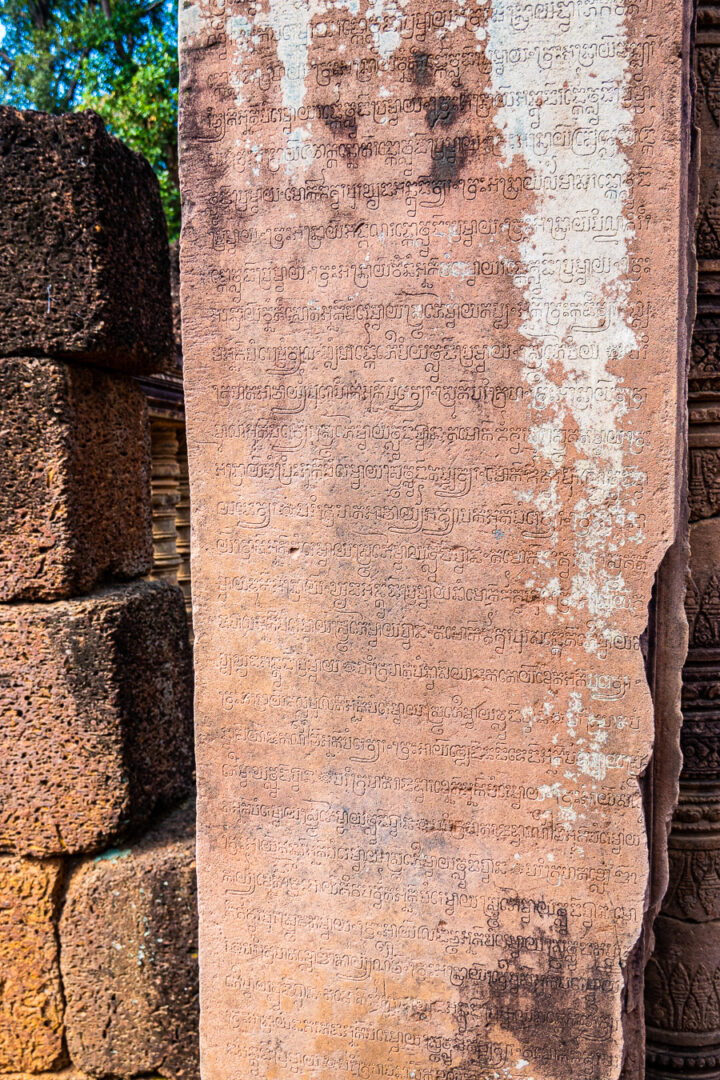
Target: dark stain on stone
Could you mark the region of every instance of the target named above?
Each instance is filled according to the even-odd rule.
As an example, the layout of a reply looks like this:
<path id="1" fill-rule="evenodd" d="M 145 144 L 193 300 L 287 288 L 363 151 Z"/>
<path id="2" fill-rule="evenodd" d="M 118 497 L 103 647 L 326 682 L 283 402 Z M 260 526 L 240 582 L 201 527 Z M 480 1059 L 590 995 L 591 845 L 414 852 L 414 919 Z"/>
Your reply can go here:
<path id="1" fill-rule="evenodd" d="M 430 55 L 427 53 L 413 53 L 413 74 L 415 83 L 419 86 L 427 86 L 432 80 L 432 73 L 430 63 Z"/>
<path id="2" fill-rule="evenodd" d="M 357 118 L 353 115 L 338 115 L 334 108 L 330 111 L 321 110 L 321 115 L 323 122 L 333 136 L 338 136 L 353 140 L 357 140 Z"/>
<path id="3" fill-rule="evenodd" d="M 489 979 L 487 970 L 468 968 L 459 984 L 459 1000 L 456 1007 L 457 1048 L 463 1056 L 459 1065 L 447 1069 L 443 1080 L 485 1080 L 488 1068 L 497 1070 L 514 1065 L 518 1047 L 533 1069 L 556 1080 L 601 1080 L 609 1074 L 611 1063 L 609 1051 L 617 1038 L 614 1019 L 610 1012 L 612 992 L 606 987 L 611 974 L 597 965 L 585 975 L 587 986 L 581 989 L 575 985 L 578 973 L 569 958 L 549 957 L 548 971 L 535 972 L 523 964 L 523 958 L 510 955 L 504 961 L 504 970 L 496 970 Z"/>
<path id="4" fill-rule="evenodd" d="M 432 161 L 429 179 L 431 183 L 442 183 L 456 180 L 467 161 L 467 148 L 462 138 L 434 139 L 431 153 Z M 425 111 L 427 125 L 433 133 L 440 128 L 446 130 L 452 127 L 468 107 L 469 102 L 466 94 L 458 95 L 439 95 L 430 99 Z"/>
<path id="5" fill-rule="evenodd" d="M 443 128 L 450 128 L 466 110 L 468 106 L 467 95 L 439 95 L 431 99 L 425 110 L 426 120 L 430 130 L 434 130 L 438 125 Z"/>
<path id="6" fill-rule="evenodd" d="M 467 151 L 460 140 L 443 140 L 433 146 L 430 179 L 431 183 L 440 183 L 456 180 L 467 161 Z"/>

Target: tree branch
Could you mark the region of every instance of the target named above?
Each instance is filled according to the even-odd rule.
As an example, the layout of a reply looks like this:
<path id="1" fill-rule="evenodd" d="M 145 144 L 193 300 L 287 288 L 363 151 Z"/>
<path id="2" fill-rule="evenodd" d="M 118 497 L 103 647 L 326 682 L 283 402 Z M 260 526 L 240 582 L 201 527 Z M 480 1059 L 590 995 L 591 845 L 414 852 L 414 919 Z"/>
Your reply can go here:
<path id="1" fill-rule="evenodd" d="M 0 68 L 2 68 L 6 81 L 9 82 L 13 79 L 16 68 L 16 64 L 15 59 L 6 51 L 0 48 Z"/>
<path id="2" fill-rule="evenodd" d="M 83 62 L 89 55 L 90 50 L 87 46 L 81 53 L 70 80 L 68 90 L 64 96 L 63 105 L 63 111 L 70 111 L 76 91 L 78 86 L 79 78 Z"/>
<path id="3" fill-rule="evenodd" d="M 29 6 L 32 20 L 36 29 L 42 29 L 46 28 L 50 20 L 51 10 L 51 0 L 30 0 Z"/>

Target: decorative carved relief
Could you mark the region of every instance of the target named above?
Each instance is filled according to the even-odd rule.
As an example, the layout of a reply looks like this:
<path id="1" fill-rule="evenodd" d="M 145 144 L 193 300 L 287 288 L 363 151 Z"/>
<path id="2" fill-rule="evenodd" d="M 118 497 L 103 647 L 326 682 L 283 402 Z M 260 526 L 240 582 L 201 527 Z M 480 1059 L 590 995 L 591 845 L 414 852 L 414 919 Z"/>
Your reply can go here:
<path id="1" fill-rule="evenodd" d="M 700 111 L 700 103 L 704 99 L 716 126 L 720 127 L 720 50 L 714 45 L 698 45 L 696 49 L 698 114 Z"/>
<path id="2" fill-rule="evenodd" d="M 152 504 L 154 557 L 151 578 L 163 578 L 177 585 L 178 579 L 178 568 L 181 562 L 177 549 L 176 509 L 180 496 L 179 485 L 178 442 L 176 425 L 153 420 L 151 424 L 152 456 Z"/>
<path id="3" fill-rule="evenodd" d="M 653 957 L 648 966 L 646 978 L 653 1004 L 649 1016 L 661 1026 L 677 1028 L 690 1032 L 703 1032 L 720 1026 L 720 968 L 710 969 L 701 963 L 695 970 L 689 970 L 686 964 L 679 962 L 666 969 Z"/>
<path id="4" fill-rule="evenodd" d="M 667 914 L 677 918 L 697 920 L 706 919 L 720 919 L 720 850 L 697 850 L 687 848 L 672 850 L 670 854 L 670 883 L 663 909 Z"/>
<path id="5" fill-rule="evenodd" d="M 720 261 L 720 9 L 700 6 L 698 20 L 696 120 L 702 131 L 702 146 L 697 227 L 698 281 L 698 310 L 689 375 L 689 487 L 691 570 L 685 602 L 691 646 L 683 673 L 683 724 L 681 743 L 684 757 L 679 803 L 673 819 L 669 845 L 669 883 L 661 914 L 655 923 L 656 948 L 646 970 L 647 1080 L 720 1080 Z"/>
<path id="6" fill-rule="evenodd" d="M 689 486 L 690 516 L 691 522 L 712 516 L 720 512 L 720 448 L 694 448 L 690 453 Z"/>
<path id="7" fill-rule="evenodd" d="M 683 726 L 680 739 L 684 758 L 679 804 L 674 815 L 669 843 L 669 883 L 661 914 L 655 924 L 656 948 L 646 972 L 646 1009 L 649 1080 L 669 1080 L 673 1078 L 713 1080 L 720 1078 L 720 829 L 720 518 L 698 521 L 691 527 L 691 573 L 685 598 L 691 644 L 683 675 Z M 717 485 L 717 471 L 710 482 Z"/>
<path id="8" fill-rule="evenodd" d="M 179 470 L 178 487 L 179 498 L 175 508 L 176 542 L 176 547 L 180 562 L 177 569 L 177 581 L 184 594 L 188 626 L 192 637 L 192 612 L 190 556 L 190 494 L 187 453 L 184 428 L 178 431 L 178 466 Z"/>
<path id="9" fill-rule="evenodd" d="M 705 323 L 698 320 L 694 331 L 689 377 L 691 389 L 698 392 L 711 391 L 718 388 L 718 381 L 720 377 L 720 330 L 710 322 Z"/>
<path id="10" fill-rule="evenodd" d="M 718 258 L 720 254 L 720 181 L 717 170 L 717 152 L 720 139 L 720 50 L 715 43 L 698 44 L 696 51 L 697 92 L 696 101 L 696 119 L 702 130 L 702 148 L 703 152 L 701 168 L 700 199 L 697 227 L 697 253 L 699 258 Z"/>
<path id="11" fill-rule="evenodd" d="M 646 1016 L 648 1028 L 648 1079 L 657 1080 L 676 1077 L 686 1080 L 716 1080 L 720 1066 L 720 922 L 695 923 L 663 914 L 656 921 L 657 948 L 646 969 Z"/>

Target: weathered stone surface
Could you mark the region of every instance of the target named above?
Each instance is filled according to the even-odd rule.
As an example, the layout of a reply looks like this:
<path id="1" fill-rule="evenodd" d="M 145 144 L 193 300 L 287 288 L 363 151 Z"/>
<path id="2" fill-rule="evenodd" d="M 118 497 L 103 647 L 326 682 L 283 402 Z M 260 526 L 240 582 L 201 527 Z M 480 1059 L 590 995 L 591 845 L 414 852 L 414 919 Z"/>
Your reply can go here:
<path id="1" fill-rule="evenodd" d="M 105 853 L 75 869 L 70 879 L 60 927 L 68 1048 L 74 1064 L 94 1076 L 133 1076 L 148 1073 L 179 1080 L 198 1077 L 198 981 L 194 803 L 189 803 L 155 828 L 141 843 Z"/>
<path id="2" fill-rule="evenodd" d="M 666 827 L 679 759 L 673 740 L 684 628 L 658 634 L 655 573 L 681 531 L 688 276 L 689 7 L 620 3 L 609 6 L 406 2 L 197 2 L 182 6 L 181 153 L 185 205 L 181 251 L 184 365 L 193 523 L 193 612 L 196 641 L 202 1050 L 205 1080 L 411 1080 L 614 1080 L 642 1075 L 642 971 L 648 925 L 665 872 Z"/>
<path id="3" fill-rule="evenodd" d="M 652 1080 L 684 1080 L 688 1077 L 716 1080 L 720 1073 L 720 725 L 717 708 L 720 691 L 720 518 L 696 521 L 691 527 L 691 571 L 686 601 L 691 643 L 683 674 L 682 768 L 679 801 L 673 820 L 669 842 L 670 878 L 660 917 L 655 922 L 655 948 L 647 970 L 646 996 L 648 1077 Z M 691 411 L 693 441 L 711 432 L 701 424 L 705 407 L 702 403 Z"/>
<path id="4" fill-rule="evenodd" d="M 83 1073 L 71 1067 L 57 1071 L 34 1073 L 3 1073 L 3 1080 L 88 1080 L 87 1074 Z"/>
<path id="5" fill-rule="evenodd" d="M 89 592 L 103 576 L 132 578 L 145 573 L 153 566 L 150 506 L 150 451 L 145 396 L 130 378 L 48 359 L 0 358 L 0 476 L 0 600 L 55 600 Z"/>
<path id="6" fill-rule="evenodd" d="M 669 840 L 670 877 L 660 916 L 655 925 L 655 949 L 646 972 L 647 1080 L 718 1080 L 720 1076 L 720 877 L 720 726 L 717 705 L 720 694 L 720 407 L 717 394 L 720 387 L 720 257 L 718 159 L 720 148 L 720 13 L 716 7 L 699 0 L 695 56 L 697 77 L 696 120 L 701 132 L 697 234 L 698 274 L 697 313 L 689 378 L 689 484 L 691 561 L 686 603 L 691 643 L 683 675 L 682 768 L 679 799 Z"/>
<path id="7" fill-rule="evenodd" d="M 3 679 L 0 685 L 0 761 L 0 848 L 38 856 L 97 850 L 146 820 L 154 808 L 187 794 L 192 777 L 191 669 L 183 597 L 179 589 L 162 582 L 144 582 L 106 590 L 83 599 L 49 604 L 23 604 L 0 607 L 0 646 L 3 658 Z"/>
<path id="8" fill-rule="evenodd" d="M 648 1076 L 654 1080 L 713 1080 L 720 1072 L 720 921 L 709 921 L 699 924 L 667 917 L 662 913 L 655 922 L 656 949 L 647 969 Z"/>
<path id="9" fill-rule="evenodd" d="M 35 1073 L 62 1067 L 65 1062 L 63 1042 L 63 1001 L 60 980 L 57 933 L 58 897 L 61 881 L 61 866 L 59 860 L 40 862 L 11 857 L 0 857 L 0 1073 L 25 1071 Z"/>
<path id="10" fill-rule="evenodd" d="M 91 111 L 58 117 L 0 106 L 0 188 L 3 194 L 0 210 L 0 356 L 33 354 L 72 357 L 135 374 L 159 370 L 168 364 L 174 352 L 166 227 L 157 181 L 148 163 L 107 133 L 101 119 Z"/>

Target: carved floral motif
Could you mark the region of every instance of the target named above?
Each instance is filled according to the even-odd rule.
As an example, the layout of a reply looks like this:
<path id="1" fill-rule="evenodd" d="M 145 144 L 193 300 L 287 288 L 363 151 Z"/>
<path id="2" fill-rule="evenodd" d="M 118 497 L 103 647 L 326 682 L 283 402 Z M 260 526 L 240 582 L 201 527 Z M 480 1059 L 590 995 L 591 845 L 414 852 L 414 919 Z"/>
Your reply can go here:
<path id="1" fill-rule="evenodd" d="M 703 566 L 688 582 L 685 606 L 689 625 L 690 650 L 683 674 L 683 726 L 681 740 L 684 762 L 680 782 L 680 801 L 674 816 L 669 843 L 669 884 L 660 917 L 656 921 L 656 948 L 646 970 L 647 1080 L 720 1080 L 720 521 L 715 544 L 712 520 L 720 514 L 720 430 L 717 405 L 720 399 L 720 292 L 715 265 L 720 256 L 720 182 L 717 178 L 720 159 L 720 46 L 717 41 L 717 9 L 701 6 L 698 15 L 696 120 L 702 129 L 700 200 L 696 234 L 699 263 L 698 307 L 689 377 L 690 453 L 688 487 L 690 512 L 691 528 L 691 566 Z"/>
<path id="2" fill-rule="evenodd" d="M 720 1025 L 720 968 L 711 969 L 702 963 L 693 971 L 685 963 L 679 962 L 666 969 L 655 956 L 650 960 L 646 973 L 646 983 L 651 1004 L 648 1014 L 649 1022 L 663 1028 L 697 1033 L 715 1031 Z"/>

